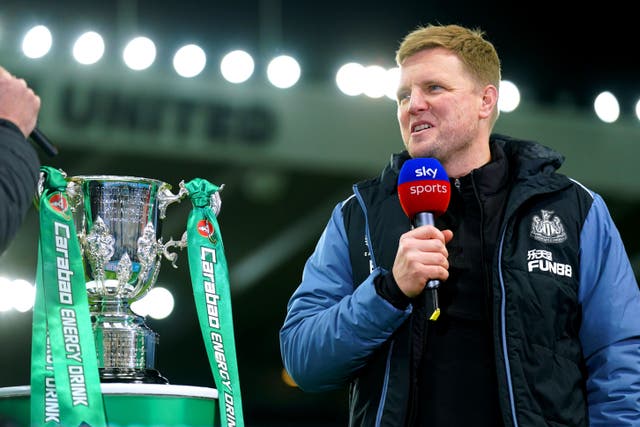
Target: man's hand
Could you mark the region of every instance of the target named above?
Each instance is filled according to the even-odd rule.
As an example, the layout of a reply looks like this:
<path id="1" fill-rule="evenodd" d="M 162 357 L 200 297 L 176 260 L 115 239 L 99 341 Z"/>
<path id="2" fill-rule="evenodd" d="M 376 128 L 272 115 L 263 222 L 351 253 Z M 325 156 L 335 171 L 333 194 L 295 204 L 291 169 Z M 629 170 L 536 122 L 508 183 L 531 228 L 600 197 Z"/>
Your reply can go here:
<path id="1" fill-rule="evenodd" d="M 41 101 L 38 95 L 29 87 L 24 79 L 20 79 L 10 74 L 7 70 L 0 66 L 0 118 L 10 121 L 15 124 L 27 138 L 36 126 L 38 114 L 40 109 Z"/>
<path id="2" fill-rule="evenodd" d="M 441 231 L 432 225 L 426 225 L 411 230 L 400 237 L 398 249 L 392 270 L 393 277 L 404 294 L 411 298 L 420 294 L 429 280 L 438 280 L 445 281 L 449 275 L 448 252 L 445 245 L 452 239 L 453 235 L 452 231 L 448 230 Z"/>

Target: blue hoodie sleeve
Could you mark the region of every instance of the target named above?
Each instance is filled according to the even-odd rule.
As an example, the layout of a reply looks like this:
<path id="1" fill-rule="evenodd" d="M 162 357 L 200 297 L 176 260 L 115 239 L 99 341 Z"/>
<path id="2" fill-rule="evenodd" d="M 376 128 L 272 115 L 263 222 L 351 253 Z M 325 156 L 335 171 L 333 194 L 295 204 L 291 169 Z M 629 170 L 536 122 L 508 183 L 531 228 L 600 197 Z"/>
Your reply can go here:
<path id="1" fill-rule="evenodd" d="M 372 352 L 387 340 L 411 313 L 411 306 L 404 310 L 399 310 L 377 294 L 373 282 L 374 277 L 383 272 L 376 268 L 363 283 L 354 288 L 347 240 L 342 213 L 341 203 L 335 209 L 312 254 L 305 264 L 301 282 L 288 303 L 286 317 L 280 332 L 280 347 L 285 368 L 300 388 L 306 391 L 320 391 L 338 388 L 348 383 L 354 372 L 364 366 Z"/>
<path id="2" fill-rule="evenodd" d="M 590 426 L 640 426 L 640 291 L 619 233 L 602 198 L 594 193 L 594 200 L 581 232 L 581 259 L 579 296 L 583 311 L 583 319 L 580 335 L 588 371 L 587 386 Z"/>

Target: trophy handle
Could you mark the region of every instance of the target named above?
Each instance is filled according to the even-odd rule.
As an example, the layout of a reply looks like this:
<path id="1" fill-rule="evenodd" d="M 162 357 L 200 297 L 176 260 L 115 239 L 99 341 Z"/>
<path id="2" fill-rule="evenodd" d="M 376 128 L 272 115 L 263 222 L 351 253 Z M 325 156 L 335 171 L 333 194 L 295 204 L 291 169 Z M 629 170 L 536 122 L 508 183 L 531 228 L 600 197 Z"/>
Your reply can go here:
<path id="1" fill-rule="evenodd" d="M 220 193 L 224 188 L 225 184 L 221 184 L 218 190 L 210 196 L 210 206 L 216 217 L 217 217 L 221 209 L 222 202 L 221 198 Z"/>
<path id="2" fill-rule="evenodd" d="M 178 194 L 174 195 L 170 190 L 170 186 L 166 185 L 161 186 L 158 192 L 158 203 L 159 215 L 160 219 L 164 219 L 166 216 L 166 210 L 169 205 L 173 203 L 180 202 L 188 193 L 183 180 L 179 184 L 180 188 Z"/>
<path id="3" fill-rule="evenodd" d="M 187 235 L 186 230 L 179 241 L 176 241 L 171 238 L 168 242 L 160 247 L 160 251 L 164 256 L 165 258 L 169 260 L 174 268 L 177 268 L 176 263 L 178 256 L 178 254 L 174 252 L 169 252 L 169 248 L 176 248 L 182 249 L 187 247 Z"/>
<path id="4" fill-rule="evenodd" d="M 189 194 L 188 190 L 183 179 L 179 184 L 180 190 L 176 196 L 170 190 L 168 186 L 164 186 L 159 190 L 158 199 L 158 203 L 160 214 L 160 218 L 164 218 L 166 213 L 167 206 L 175 202 L 180 202 L 183 198 Z M 174 268 L 177 268 L 176 263 L 178 256 L 177 252 L 170 252 L 169 248 L 178 248 L 181 250 L 188 246 L 187 235 L 186 230 L 179 241 L 176 241 L 171 238 L 166 244 L 162 244 L 161 240 L 158 241 L 158 254 L 169 260 Z M 216 218 L 221 210 L 222 201 L 219 193 L 224 187 L 223 183 L 210 197 L 209 204 Z"/>

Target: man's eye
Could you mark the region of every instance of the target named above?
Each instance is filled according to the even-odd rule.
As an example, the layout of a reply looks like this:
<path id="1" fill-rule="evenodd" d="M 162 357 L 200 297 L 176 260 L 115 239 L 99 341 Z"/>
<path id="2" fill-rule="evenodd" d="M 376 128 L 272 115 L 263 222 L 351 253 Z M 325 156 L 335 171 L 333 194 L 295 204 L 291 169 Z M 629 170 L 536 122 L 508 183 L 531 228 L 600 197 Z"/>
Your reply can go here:
<path id="1" fill-rule="evenodd" d="M 401 104 L 407 102 L 410 98 L 410 93 L 400 93 L 402 94 L 398 94 L 397 99 L 398 103 Z"/>

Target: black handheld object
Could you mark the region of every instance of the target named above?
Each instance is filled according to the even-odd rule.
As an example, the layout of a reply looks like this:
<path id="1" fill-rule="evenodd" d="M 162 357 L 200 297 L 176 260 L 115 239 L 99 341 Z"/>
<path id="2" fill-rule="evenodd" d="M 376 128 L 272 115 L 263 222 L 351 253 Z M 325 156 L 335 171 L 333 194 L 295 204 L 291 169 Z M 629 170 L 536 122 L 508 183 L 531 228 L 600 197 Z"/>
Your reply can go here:
<path id="1" fill-rule="evenodd" d="M 398 183 L 398 196 L 402 208 L 416 228 L 425 225 L 434 225 L 434 218 L 442 214 L 447 210 L 450 199 L 450 185 L 448 177 L 444 168 L 436 158 L 414 158 L 406 161 L 403 165 L 399 174 Z M 429 289 L 437 289 L 440 283 L 438 280 L 429 280 L 426 286 Z"/>
<path id="2" fill-rule="evenodd" d="M 53 145 L 45 135 L 36 127 L 35 127 L 29 137 L 32 141 L 36 143 L 45 153 L 51 157 L 55 156 L 59 153 L 57 147 Z"/>
<path id="3" fill-rule="evenodd" d="M 430 225 L 434 226 L 435 224 L 434 217 L 433 213 L 429 212 L 420 212 L 415 215 L 413 219 L 412 224 L 415 228 L 425 225 Z M 427 282 L 426 287 L 429 289 L 436 289 L 440 286 L 440 281 L 436 279 L 432 279 Z"/>
<path id="4" fill-rule="evenodd" d="M 442 214 L 447 210 L 450 198 L 450 183 L 444 167 L 434 158 L 414 158 L 406 161 L 400 171 L 398 181 L 398 195 L 401 206 L 415 228 L 425 225 L 434 225 L 434 218 Z M 430 290 L 433 298 L 433 312 L 428 320 L 434 321 L 438 319 L 440 312 L 438 297 L 439 280 L 433 279 L 427 281 L 426 288 Z"/>

